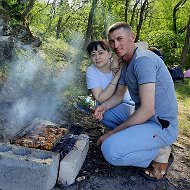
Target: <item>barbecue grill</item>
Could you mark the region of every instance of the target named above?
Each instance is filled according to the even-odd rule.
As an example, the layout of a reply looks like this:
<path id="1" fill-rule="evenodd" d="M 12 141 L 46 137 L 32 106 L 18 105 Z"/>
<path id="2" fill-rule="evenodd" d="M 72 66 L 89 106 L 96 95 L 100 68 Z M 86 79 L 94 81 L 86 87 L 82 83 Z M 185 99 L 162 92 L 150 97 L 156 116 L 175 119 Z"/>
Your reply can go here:
<path id="1" fill-rule="evenodd" d="M 56 124 L 49 121 L 39 119 L 35 119 L 25 127 L 16 133 L 16 134 L 12 139 L 11 137 L 10 143 L 15 145 L 38 149 L 51 151 L 60 153 L 60 159 L 62 159 L 72 148 L 77 140 L 78 134 L 79 136 L 82 132 L 82 128 L 79 124 L 73 123 Z"/>
<path id="2" fill-rule="evenodd" d="M 47 190 L 52 188 L 56 183 L 65 185 L 69 185 L 73 183 L 85 159 L 89 145 L 89 139 L 87 135 L 82 134 L 82 128 L 80 124 L 76 123 L 65 122 L 60 124 L 58 124 L 45 120 L 39 119 L 35 119 L 19 131 L 10 139 L 10 143 L 0 143 L 0 171 L 1 169 L 0 177 L 1 181 L 0 185 L 0 189 L 5 190 L 5 189 L 24 190 Z"/>

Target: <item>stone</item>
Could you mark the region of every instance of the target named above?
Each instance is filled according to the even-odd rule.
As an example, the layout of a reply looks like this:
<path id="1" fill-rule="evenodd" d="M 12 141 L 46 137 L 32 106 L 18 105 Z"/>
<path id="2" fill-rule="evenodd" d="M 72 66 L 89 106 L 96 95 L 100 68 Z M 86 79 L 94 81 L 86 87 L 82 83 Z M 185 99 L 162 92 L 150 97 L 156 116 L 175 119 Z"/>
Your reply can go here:
<path id="1" fill-rule="evenodd" d="M 54 153 L 49 151 L 27 148 L 4 143 L 0 143 L 0 189 L 3 190 L 49 190 L 53 188 L 56 183 L 59 165 L 59 160 L 60 156 L 58 153 Z"/>
<path id="2" fill-rule="evenodd" d="M 81 134 L 75 144 L 73 150 L 72 150 L 64 157 L 60 163 L 60 166 L 58 180 L 58 184 L 66 186 L 69 185 L 73 184 L 75 181 L 75 179 L 79 172 L 85 160 L 89 147 L 89 138 L 87 135 L 83 134 Z"/>

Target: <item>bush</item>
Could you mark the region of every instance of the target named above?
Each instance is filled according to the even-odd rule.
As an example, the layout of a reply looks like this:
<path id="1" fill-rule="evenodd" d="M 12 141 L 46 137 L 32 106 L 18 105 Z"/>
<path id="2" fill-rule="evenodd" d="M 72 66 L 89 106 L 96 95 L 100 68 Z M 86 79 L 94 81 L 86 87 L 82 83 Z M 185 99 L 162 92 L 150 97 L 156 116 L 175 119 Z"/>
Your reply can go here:
<path id="1" fill-rule="evenodd" d="M 178 36 L 174 33 L 171 31 L 166 31 L 160 30 L 158 31 L 154 31 L 149 33 L 145 40 L 147 41 L 149 45 L 157 48 L 160 49 L 163 56 L 166 64 L 170 66 L 173 65 L 177 64 L 178 66 L 181 54 L 181 50 L 176 47 L 179 46 L 178 41 Z"/>

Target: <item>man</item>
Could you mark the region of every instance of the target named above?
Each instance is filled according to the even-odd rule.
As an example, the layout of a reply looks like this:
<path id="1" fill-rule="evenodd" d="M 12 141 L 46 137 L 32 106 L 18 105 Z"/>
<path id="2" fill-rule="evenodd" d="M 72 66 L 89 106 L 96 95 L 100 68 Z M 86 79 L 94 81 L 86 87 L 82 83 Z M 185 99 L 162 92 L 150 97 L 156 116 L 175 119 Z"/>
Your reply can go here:
<path id="1" fill-rule="evenodd" d="M 121 103 L 127 85 L 132 99 L 135 103 L 135 112 L 126 120 L 116 127 L 99 138 L 97 145 L 101 144 L 101 150 L 106 160 L 113 165 L 124 166 L 132 165 L 145 168 L 151 166 L 143 171 L 143 174 L 150 179 L 160 180 L 164 179 L 166 173 L 169 166 L 168 160 L 170 155 L 171 150 L 170 145 L 176 140 L 178 131 L 177 112 L 177 104 L 174 87 L 171 76 L 168 71 L 162 59 L 152 52 L 148 50 L 141 50 L 135 47 L 134 41 L 135 37 L 130 27 L 127 23 L 120 22 L 114 24 L 110 27 L 108 36 L 110 45 L 115 54 L 124 61 L 124 64 L 116 93 L 109 99 L 96 108 L 94 115 L 96 119 L 102 120 L 105 111 Z"/>

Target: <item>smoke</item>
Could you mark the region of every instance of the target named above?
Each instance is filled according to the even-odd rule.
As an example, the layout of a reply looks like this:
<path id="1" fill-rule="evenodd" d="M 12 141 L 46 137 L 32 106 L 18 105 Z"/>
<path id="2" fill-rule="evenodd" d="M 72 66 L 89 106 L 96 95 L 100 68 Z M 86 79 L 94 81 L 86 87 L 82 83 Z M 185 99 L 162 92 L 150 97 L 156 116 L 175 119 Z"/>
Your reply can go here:
<path id="1" fill-rule="evenodd" d="M 10 70 L 9 76 L 4 88 L 1 92 L 4 92 L 4 97 L 11 105 L 6 113 L 7 120 L 7 124 L 5 128 L 4 135 L 5 141 L 13 136 L 29 122 L 36 118 L 48 119 L 52 120 L 57 111 L 57 108 L 60 103 L 60 99 L 59 97 L 60 91 L 68 86 L 75 76 L 76 71 L 75 67 L 70 66 L 67 68 L 63 69 L 58 73 L 52 68 L 50 64 L 45 63 L 42 59 L 39 53 L 34 53 L 28 48 L 19 53 L 16 60 L 13 62 L 11 72 Z"/>

